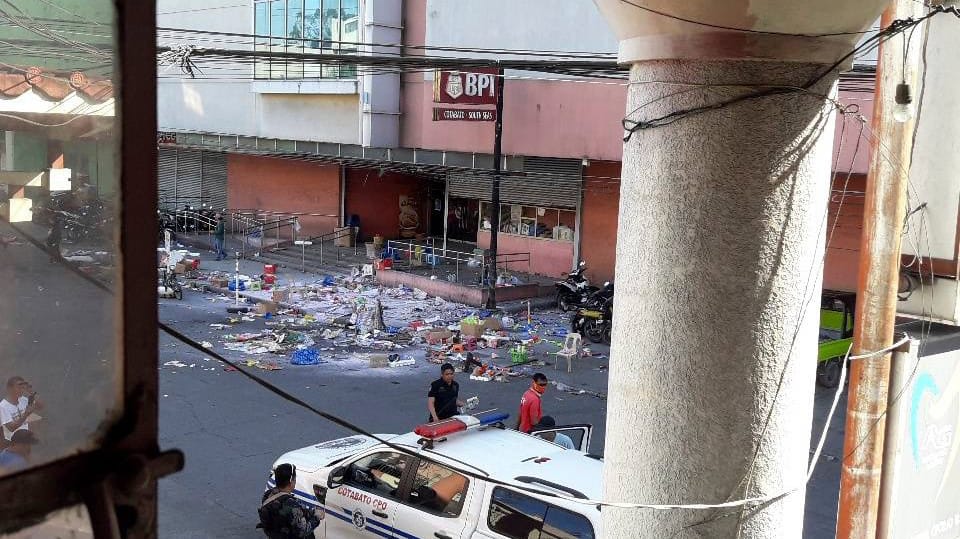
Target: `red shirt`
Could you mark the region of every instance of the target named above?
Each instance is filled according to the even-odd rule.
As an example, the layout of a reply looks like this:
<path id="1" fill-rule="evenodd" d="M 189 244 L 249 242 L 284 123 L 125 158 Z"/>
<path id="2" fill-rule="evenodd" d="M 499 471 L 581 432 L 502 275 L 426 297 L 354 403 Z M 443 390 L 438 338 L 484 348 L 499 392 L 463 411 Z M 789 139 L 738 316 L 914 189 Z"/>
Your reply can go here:
<path id="1" fill-rule="evenodd" d="M 521 399 L 520 416 L 519 430 L 525 433 L 529 433 L 535 425 L 539 423 L 542 415 L 541 402 L 541 395 L 531 388 L 524 393 Z"/>

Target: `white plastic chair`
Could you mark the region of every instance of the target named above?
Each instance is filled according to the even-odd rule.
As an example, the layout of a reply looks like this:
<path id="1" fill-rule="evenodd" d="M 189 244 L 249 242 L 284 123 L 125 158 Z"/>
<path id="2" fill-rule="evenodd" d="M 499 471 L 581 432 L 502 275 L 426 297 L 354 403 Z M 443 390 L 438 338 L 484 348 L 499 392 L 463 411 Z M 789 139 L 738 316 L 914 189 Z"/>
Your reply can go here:
<path id="1" fill-rule="evenodd" d="M 557 361 L 555 363 L 555 369 L 557 369 L 559 364 L 560 358 L 565 358 L 567 362 L 567 373 L 572 372 L 572 360 L 580 355 L 581 335 L 578 333 L 568 333 L 564 342 L 563 348 L 555 353 L 558 357 Z"/>

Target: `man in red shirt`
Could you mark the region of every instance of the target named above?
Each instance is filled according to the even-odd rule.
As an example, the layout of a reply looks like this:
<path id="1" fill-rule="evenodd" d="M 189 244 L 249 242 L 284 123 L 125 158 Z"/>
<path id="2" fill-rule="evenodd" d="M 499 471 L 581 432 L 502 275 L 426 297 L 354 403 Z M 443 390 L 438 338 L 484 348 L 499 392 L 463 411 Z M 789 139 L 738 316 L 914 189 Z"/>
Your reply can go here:
<path id="1" fill-rule="evenodd" d="M 533 375 L 533 380 L 530 387 L 523 395 L 521 399 L 518 430 L 525 433 L 529 433 L 539 422 L 542 416 L 541 398 L 548 385 L 547 377 L 543 374 L 538 372 Z"/>

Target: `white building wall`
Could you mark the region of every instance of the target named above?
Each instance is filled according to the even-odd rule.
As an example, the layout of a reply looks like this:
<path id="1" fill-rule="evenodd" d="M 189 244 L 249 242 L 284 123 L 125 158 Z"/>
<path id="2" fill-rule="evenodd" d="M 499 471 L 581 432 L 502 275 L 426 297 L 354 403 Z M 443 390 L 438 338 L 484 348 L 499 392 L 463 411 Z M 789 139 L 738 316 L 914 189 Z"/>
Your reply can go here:
<path id="1" fill-rule="evenodd" d="M 609 27 L 592 0 L 458 0 L 454 2 L 447 0 L 427 0 L 427 16 L 426 39 L 427 45 L 470 48 L 589 52 L 615 54 L 618 49 L 618 43 Z M 430 51 L 431 54 L 447 56 L 492 56 L 459 52 Z"/>
<path id="2" fill-rule="evenodd" d="M 224 63 L 195 58 L 198 70 L 194 79 L 175 66 L 160 66 L 158 85 L 158 112 L 160 129 L 168 131 L 190 131 L 313 141 L 355 144 L 360 142 L 360 106 L 355 84 L 345 84 L 341 81 L 317 84 L 276 81 L 253 82 L 253 62 Z M 200 6 L 193 0 L 158 0 L 157 27 L 249 34 L 253 33 L 253 0 L 207 0 Z M 253 49 L 252 39 L 248 38 L 159 30 L 158 44 L 162 46 L 193 45 L 202 48 Z"/>
<path id="3" fill-rule="evenodd" d="M 908 234 L 904 236 L 903 252 L 953 260 L 957 240 L 957 221 L 960 214 L 960 104 L 956 94 L 960 89 L 960 73 L 956 68 L 956 51 L 960 49 L 960 34 L 956 30 L 956 20 L 948 16 L 940 16 L 930 19 L 925 82 L 926 88 L 922 95 L 922 103 L 917 120 L 916 137 L 910 173 L 912 187 L 910 203 L 914 207 L 925 202 L 927 208 L 910 218 Z M 914 90 L 914 107 L 921 96 Z"/>

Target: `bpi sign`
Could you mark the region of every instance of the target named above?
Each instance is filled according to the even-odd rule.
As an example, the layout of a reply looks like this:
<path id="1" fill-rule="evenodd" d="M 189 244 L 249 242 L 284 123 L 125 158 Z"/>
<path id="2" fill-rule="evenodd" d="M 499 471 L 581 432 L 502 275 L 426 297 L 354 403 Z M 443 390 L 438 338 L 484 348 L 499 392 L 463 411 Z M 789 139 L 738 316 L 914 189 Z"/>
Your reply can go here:
<path id="1" fill-rule="evenodd" d="M 434 102 L 454 104 L 470 104 L 474 105 L 485 104 L 493 105 L 497 102 L 496 89 L 497 68 L 489 68 L 470 71 L 439 71 L 435 73 L 434 84 Z"/>

